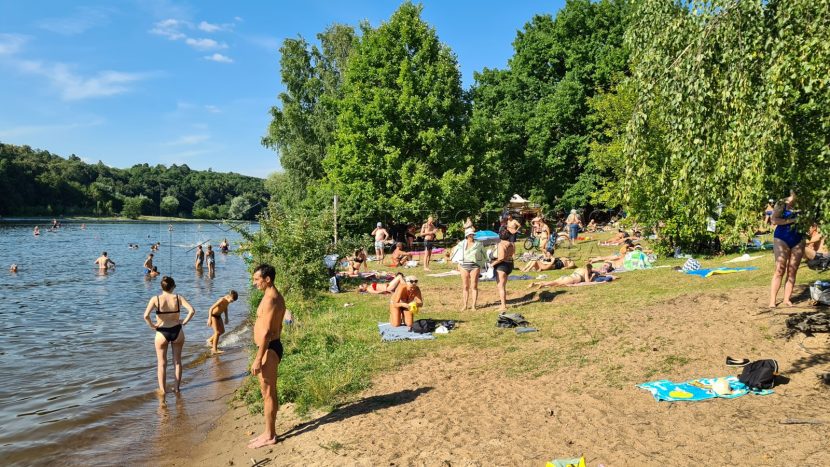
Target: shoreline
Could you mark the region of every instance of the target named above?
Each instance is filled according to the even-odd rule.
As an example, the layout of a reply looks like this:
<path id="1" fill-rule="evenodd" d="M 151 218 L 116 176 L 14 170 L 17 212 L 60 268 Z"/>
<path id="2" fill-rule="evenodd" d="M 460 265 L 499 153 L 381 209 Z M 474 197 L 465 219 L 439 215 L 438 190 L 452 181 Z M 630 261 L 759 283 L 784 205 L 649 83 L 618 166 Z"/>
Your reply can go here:
<path id="1" fill-rule="evenodd" d="M 214 219 L 193 219 L 174 217 L 146 216 L 142 216 L 138 219 L 132 219 L 120 217 L 94 217 L 78 216 L 66 217 L 44 216 L 30 216 L 8 217 L 0 216 L 0 224 L 5 223 L 13 224 L 18 223 L 40 222 L 49 223 L 52 219 L 56 219 L 62 222 L 74 224 L 79 223 L 134 223 L 132 224 L 163 222 L 174 223 L 214 223 L 237 222 L 256 223 L 256 221 L 246 220 Z"/>

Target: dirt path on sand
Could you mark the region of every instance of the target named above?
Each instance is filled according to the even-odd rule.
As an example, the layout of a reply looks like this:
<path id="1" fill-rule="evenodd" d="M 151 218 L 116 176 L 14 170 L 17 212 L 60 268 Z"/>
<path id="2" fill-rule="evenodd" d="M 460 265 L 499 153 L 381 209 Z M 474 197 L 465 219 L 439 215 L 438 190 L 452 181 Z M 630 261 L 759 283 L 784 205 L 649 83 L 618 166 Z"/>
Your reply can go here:
<path id="1" fill-rule="evenodd" d="M 559 329 L 544 329 L 519 341 L 524 357 L 535 362 L 527 372 L 505 372 L 498 364 L 511 357 L 509 349 L 458 348 L 439 356 L 424 357 L 392 373 L 383 374 L 356 401 L 307 420 L 297 419 L 288 406 L 278 416 L 279 445 L 267 450 L 250 451 L 245 448 L 246 441 L 261 430 L 261 416 L 249 416 L 243 407 L 231 409 L 186 460 L 171 461 L 170 465 L 251 465 L 252 458 L 262 465 L 541 465 L 549 459 L 585 455 L 589 465 L 830 465 L 830 389 L 820 383 L 815 375 L 830 370 L 830 344 L 826 335 L 808 338 L 799 335 L 789 341 L 776 337 L 783 329 L 787 310 L 764 314 L 758 309 L 765 290 L 756 287 L 723 294 L 683 295 L 641 310 L 618 310 L 591 321 L 590 335 L 571 343 Z M 634 387 L 636 383 L 658 379 L 682 380 L 734 374 L 736 370 L 723 365 L 724 357 L 777 358 L 790 383 L 776 387 L 774 395 L 680 403 L 656 402 L 648 392 Z M 784 419 L 822 419 L 826 424 L 781 424 Z M 564 318 L 556 328 L 574 325 Z"/>

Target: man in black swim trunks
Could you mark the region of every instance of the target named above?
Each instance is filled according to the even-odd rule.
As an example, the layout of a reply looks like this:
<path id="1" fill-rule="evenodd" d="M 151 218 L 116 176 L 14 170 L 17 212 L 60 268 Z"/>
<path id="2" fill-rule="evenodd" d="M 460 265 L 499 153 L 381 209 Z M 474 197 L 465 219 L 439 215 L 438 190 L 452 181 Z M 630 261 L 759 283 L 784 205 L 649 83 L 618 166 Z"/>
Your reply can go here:
<path id="1" fill-rule="evenodd" d="M 257 316 L 254 328 L 254 341 L 258 348 L 257 353 L 251 366 L 251 374 L 258 377 L 263 400 L 263 408 L 265 419 L 265 429 L 263 433 L 250 441 L 247 447 L 253 449 L 276 444 L 276 438 L 275 421 L 278 409 L 277 385 L 278 367 L 283 355 L 283 349 L 280 339 L 282 325 L 286 309 L 284 299 L 274 286 L 275 270 L 271 265 L 261 264 L 254 271 L 252 280 L 255 287 L 264 293 L 257 310 Z"/>
<path id="2" fill-rule="evenodd" d="M 424 250 L 423 267 L 425 271 L 430 271 L 429 266 L 433 244 L 437 230 L 436 226 L 434 224 L 433 216 L 429 216 L 426 222 L 422 225 L 420 234 L 424 239 Z"/>

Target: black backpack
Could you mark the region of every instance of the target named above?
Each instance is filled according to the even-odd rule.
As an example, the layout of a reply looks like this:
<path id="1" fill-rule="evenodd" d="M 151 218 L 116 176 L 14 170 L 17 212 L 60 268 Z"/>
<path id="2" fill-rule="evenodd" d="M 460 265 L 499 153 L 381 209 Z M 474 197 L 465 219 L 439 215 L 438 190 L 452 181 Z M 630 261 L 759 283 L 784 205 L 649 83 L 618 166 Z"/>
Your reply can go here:
<path id="1" fill-rule="evenodd" d="M 744 367 L 742 373 L 739 377 L 739 380 L 751 389 L 771 389 L 774 385 L 775 381 L 775 377 L 778 373 L 779 368 L 776 360 L 770 359 L 753 361 Z"/>
<path id="2" fill-rule="evenodd" d="M 426 333 L 430 333 L 434 332 L 437 326 L 436 321 L 431 319 L 419 319 L 414 321 L 410 331 L 421 334 Z"/>
<path id="3" fill-rule="evenodd" d="M 512 328 L 520 326 L 524 326 L 530 324 L 521 314 L 515 313 L 505 313 L 503 312 L 498 315 L 496 326 L 502 328 Z"/>
<path id="4" fill-rule="evenodd" d="M 807 261 L 808 268 L 818 271 L 824 271 L 830 269 L 830 256 L 824 255 L 821 253 L 817 253 L 815 257 L 811 260 Z"/>

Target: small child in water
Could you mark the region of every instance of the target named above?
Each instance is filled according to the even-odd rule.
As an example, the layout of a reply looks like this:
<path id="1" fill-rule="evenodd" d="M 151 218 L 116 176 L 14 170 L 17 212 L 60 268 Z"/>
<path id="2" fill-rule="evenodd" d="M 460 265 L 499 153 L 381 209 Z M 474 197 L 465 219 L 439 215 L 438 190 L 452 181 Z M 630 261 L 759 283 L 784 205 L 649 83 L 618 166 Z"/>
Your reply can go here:
<path id="1" fill-rule="evenodd" d="M 219 354 L 223 352 L 218 350 L 218 339 L 225 331 L 224 325 L 228 323 L 228 308 L 229 304 L 235 302 L 238 298 L 238 293 L 234 290 L 230 290 L 227 294 L 216 301 L 209 309 L 207 325 L 214 330 L 214 334 L 208 339 L 208 343 L 212 346 L 212 354 Z M 224 312 L 224 323 L 221 317 Z"/>
<path id="2" fill-rule="evenodd" d="M 15 273 L 18 271 L 18 266 L 15 264 L 11 264 L 10 268 L 10 272 Z"/>

